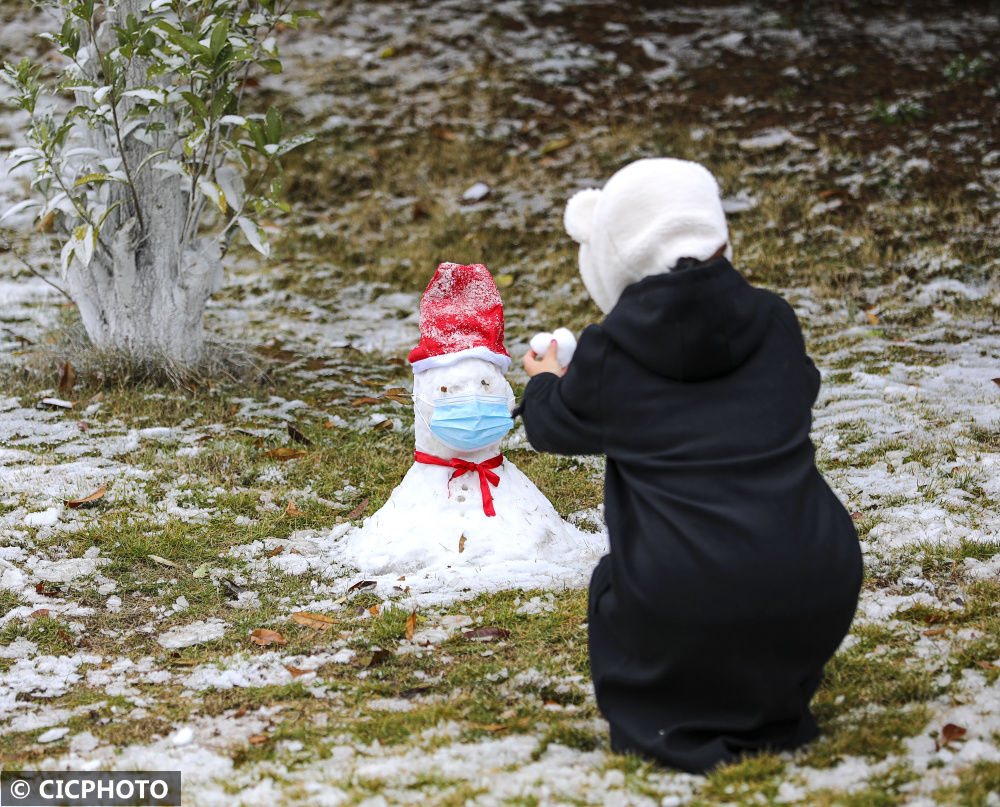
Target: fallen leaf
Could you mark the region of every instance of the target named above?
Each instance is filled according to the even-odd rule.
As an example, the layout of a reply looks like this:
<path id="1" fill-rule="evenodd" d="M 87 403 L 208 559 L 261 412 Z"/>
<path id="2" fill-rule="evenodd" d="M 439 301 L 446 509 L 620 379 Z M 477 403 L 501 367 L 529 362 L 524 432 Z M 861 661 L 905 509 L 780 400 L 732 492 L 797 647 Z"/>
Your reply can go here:
<path id="1" fill-rule="evenodd" d="M 439 126 L 436 126 L 431 128 L 430 132 L 433 136 L 446 142 L 454 142 L 456 138 L 456 134 L 452 131 Z"/>
<path id="2" fill-rule="evenodd" d="M 74 645 L 74 640 L 72 636 L 65 631 L 61 629 L 57 629 L 56 634 L 61 638 L 70 645 Z"/>
<path id="3" fill-rule="evenodd" d="M 250 635 L 250 641 L 254 644 L 261 646 L 268 646 L 272 644 L 276 644 L 283 645 L 287 644 L 287 640 L 278 632 L 273 630 L 260 628 L 253 631 Z"/>
<path id="4" fill-rule="evenodd" d="M 240 707 L 237 711 L 233 713 L 232 717 L 236 718 L 240 718 L 246 715 L 248 711 L 246 707 Z"/>
<path id="5" fill-rule="evenodd" d="M 305 511 L 303 511 L 296 506 L 293 499 L 290 498 L 287 506 L 285 511 L 288 516 L 292 517 L 296 517 L 305 515 Z"/>
<path id="6" fill-rule="evenodd" d="M 39 220 L 36 225 L 36 231 L 43 233 L 49 233 L 53 232 L 56 212 L 54 209 L 49 211 L 46 215 Z"/>
<path id="7" fill-rule="evenodd" d="M 379 422 L 372 427 L 374 431 L 388 431 L 394 428 L 392 421 L 388 419 L 386 419 Z"/>
<path id="8" fill-rule="evenodd" d="M 994 669 L 1000 669 L 1000 666 L 993 662 L 985 661 L 977 661 L 976 665 L 983 669 L 989 670 Z"/>
<path id="9" fill-rule="evenodd" d="M 394 656 L 390 650 L 380 649 L 374 652 L 371 658 L 366 666 L 369 668 L 383 664 Z"/>
<path id="10" fill-rule="evenodd" d="M 298 624 L 305 626 L 324 630 L 329 628 L 337 621 L 332 618 L 323 614 L 307 612 L 295 612 L 291 614 L 291 619 Z"/>
<path id="11" fill-rule="evenodd" d="M 462 534 L 459 541 L 459 547 L 458 549 L 459 553 L 463 553 L 465 546 L 467 538 L 464 534 Z"/>
<path id="12" fill-rule="evenodd" d="M 287 665 L 285 665 L 285 669 L 294 677 L 298 677 L 316 671 L 302 669 Z"/>
<path id="13" fill-rule="evenodd" d="M 76 382 L 76 375 L 75 368 L 69 360 L 66 360 L 62 368 L 58 388 L 59 393 L 66 396 L 73 388 Z"/>
<path id="14" fill-rule="evenodd" d="M 269 735 L 263 734 L 255 734 L 250 737 L 249 738 L 248 742 L 253 745 L 261 745 L 268 742 L 270 738 Z"/>
<path id="15" fill-rule="evenodd" d="M 287 423 L 286 426 L 289 437 L 296 442 L 308 446 L 312 445 L 312 441 L 308 438 L 295 426 L 291 423 Z"/>
<path id="16" fill-rule="evenodd" d="M 942 745 L 946 745 L 963 737 L 967 734 L 967 729 L 952 723 L 948 723 L 942 727 L 940 738 Z"/>
<path id="17" fill-rule="evenodd" d="M 574 142 L 572 138 L 567 137 L 565 138 L 560 138 L 549 141 L 541 146 L 539 153 L 541 155 L 545 155 L 553 153 L 563 149 L 571 145 Z"/>
<path id="18" fill-rule="evenodd" d="M 32 618 L 48 617 L 50 613 L 49 609 L 42 608 L 34 611 L 29 615 Z"/>
<path id="19" fill-rule="evenodd" d="M 514 281 L 514 275 L 507 273 L 498 275 L 494 278 L 496 285 L 500 288 L 505 288 L 512 285 Z"/>
<path id="20" fill-rule="evenodd" d="M 373 616 L 377 616 L 381 607 L 377 604 L 375 604 L 368 608 L 368 612 Z"/>
<path id="21" fill-rule="evenodd" d="M 866 310 L 865 315 L 870 325 L 878 325 L 880 321 L 877 315 L 871 310 Z"/>
<path id="22" fill-rule="evenodd" d="M 362 580 L 352 585 L 348 588 L 347 593 L 350 593 L 356 590 L 370 588 L 377 586 L 377 581 L 367 580 Z"/>
<path id="23" fill-rule="evenodd" d="M 403 359 L 398 357 L 392 357 L 388 359 L 386 363 L 392 366 L 396 367 L 400 367 L 404 366 L 407 362 Z"/>
<path id="24" fill-rule="evenodd" d="M 354 400 L 350 405 L 353 407 L 358 407 L 364 405 L 372 405 L 379 404 L 380 400 L 377 398 L 365 396 Z"/>
<path id="25" fill-rule="evenodd" d="M 946 633 L 948 629 L 944 628 L 935 628 L 922 631 L 922 635 L 931 637 L 932 636 L 938 636 Z"/>
<path id="26" fill-rule="evenodd" d="M 55 398 L 48 397 L 42 399 L 40 404 L 52 408 L 71 409 L 75 406 L 73 402 Z"/>
<path id="27" fill-rule="evenodd" d="M 280 554 L 284 550 L 284 545 L 279 545 L 266 554 L 266 558 L 272 558 Z"/>
<path id="28" fill-rule="evenodd" d="M 84 421 L 79 421 L 77 425 L 81 432 L 86 432 L 89 427 L 88 423 Z"/>
<path id="29" fill-rule="evenodd" d="M 64 506 L 71 508 L 77 508 L 83 505 L 91 503 L 103 497 L 107 491 L 107 485 L 103 485 L 93 493 L 83 498 L 75 500 L 64 500 Z"/>
<path id="30" fill-rule="evenodd" d="M 405 635 L 406 640 L 412 640 L 415 631 L 416 621 L 416 612 L 414 609 L 409 616 L 406 623 L 404 637 Z"/>
<path id="31" fill-rule="evenodd" d="M 40 582 L 36 584 L 35 589 L 36 593 L 42 596 L 51 597 L 56 597 L 61 596 L 61 591 L 58 587 L 52 586 L 44 582 Z"/>
<path id="32" fill-rule="evenodd" d="M 281 461 L 286 461 L 302 457 L 306 455 L 307 451 L 300 449 L 281 447 L 263 452 L 264 457 Z"/>
<path id="33" fill-rule="evenodd" d="M 182 568 L 180 565 L 166 558 L 153 554 L 148 554 L 147 557 L 157 563 L 163 565 L 175 568 Z"/>
<path id="34" fill-rule="evenodd" d="M 992 380 L 996 385 L 1000 386 L 1000 377 L 996 378 L 993 378 Z"/>
<path id="35" fill-rule="evenodd" d="M 206 576 L 208 572 L 208 563 L 202 563 L 193 573 L 193 578 L 202 578 Z"/>
<path id="36" fill-rule="evenodd" d="M 497 627 L 483 627 L 468 631 L 463 632 L 463 635 L 466 639 L 476 641 L 490 641 L 508 638 L 510 634 L 507 630 Z"/>
<path id="37" fill-rule="evenodd" d="M 345 520 L 351 521 L 361 516 L 365 511 L 369 503 L 369 497 L 366 497 L 349 513 L 345 516 Z M 376 583 L 372 582 L 373 586 Z"/>
<path id="38" fill-rule="evenodd" d="M 405 575 L 403 576 L 399 576 L 401 577 L 397 578 L 397 581 L 405 581 Z"/>
<path id="39" fill-rule="evenodd" d="M 852 519 L 854 520 L 858 520 L 862 518 L 863 518 L 863 514 L 859 511 L 855 511 L 850 514 Z"/>

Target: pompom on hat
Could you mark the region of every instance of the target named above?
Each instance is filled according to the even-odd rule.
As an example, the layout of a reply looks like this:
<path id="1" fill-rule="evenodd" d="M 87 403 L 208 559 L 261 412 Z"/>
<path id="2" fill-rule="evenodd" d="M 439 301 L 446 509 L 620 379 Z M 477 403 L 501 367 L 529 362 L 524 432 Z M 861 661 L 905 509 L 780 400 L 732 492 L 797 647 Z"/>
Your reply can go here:
<path id="1" fill-rule="evenodd" d="M 408 356 L 414 373 L 449 365 L 466 358 L 479 358 L 495 364 L 505 374 L 512 360 L 503 344 L 504 322 L 502 303 L 498 289 L 488 269 L 482 264 L 464 265 L 447 262 L 441 263 L 422 296 L 419 313 L 420 341 Z"/>
<path id="2" fill-rule="evenodd" d="M 701 164 L 672 158 L 639 159 L 624 167 L 610 178 L 603 189 L 589 189 L 578 192 L 569 199 L 563 216 L 566 232 L 580 244 L 579 264 L 581 277 L 592 298 L 605 313 L 611 311 L 625 287 L 645 277 L 670 271 L 682 257 L 705 261 L 721 251 L 727 259 L 733 255 L 718 185 L 712 174 Z"/>

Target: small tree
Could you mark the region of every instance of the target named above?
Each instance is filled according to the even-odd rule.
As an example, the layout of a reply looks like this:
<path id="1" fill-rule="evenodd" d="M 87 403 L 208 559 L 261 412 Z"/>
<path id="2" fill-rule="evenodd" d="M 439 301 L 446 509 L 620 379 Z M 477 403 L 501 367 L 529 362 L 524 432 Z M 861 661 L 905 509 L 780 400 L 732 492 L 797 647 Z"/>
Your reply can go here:
<path id="1" fill-rule="evenodd" d="M 136 357 L 192 364 L 202 356 L 204 308 L 208 297 L 221 287 L 223 254 L 238 231 L 266 257 L 269 243 L 256 218 L 270 207 L 282 207 L 280 157 L 311 138 L 304 136 L 285 138 L 280 112 L 272 106 L 265 114 L 247 115 L 240 113 L 251 72 L 257 68 L 276 73 L 281 70 L 273 33 L 279 25 L 292 26 L 315 12 L 291 11 L 291 0 L 44 0 L 63 20 L 60 32 L 47 35 L 67 64 L 54 89 L 76 100 L 71 107 L 42 103 L 41 69 L 24 60 L 16 67 L 5 63 L 2 76 L 15 88 L 17 104 L 31 115 L 27 146 L 11 153 L 13 165 L 35 164 L 33 186 L 40 198 L 23 201 L 9 212 L 37 204 L 39 222 L 61 240 L 61 273 L 94 345 Z"/>

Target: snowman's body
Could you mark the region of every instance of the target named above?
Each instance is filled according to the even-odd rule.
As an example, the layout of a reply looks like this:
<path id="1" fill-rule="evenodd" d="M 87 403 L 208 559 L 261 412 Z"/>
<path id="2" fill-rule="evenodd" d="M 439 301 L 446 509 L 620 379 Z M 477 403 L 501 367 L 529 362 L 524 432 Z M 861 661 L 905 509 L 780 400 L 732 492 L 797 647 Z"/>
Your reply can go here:
<path id="1" fill-rule="evenodd" d="M 361 527 L 343 536 L 344 560 L 368 574 L 407 574 L 430 568 L 474 568 L 506 562 L 512 580 L 528 567 L 586 539 L 579 530 L 563 521 L 543 493 L 507 458 L 492 470 L 499 484 L 487 483 L 496 515 L 486 515 L 480 474 L 473 470 L 452 478 L 456 468 L 416 461 L 381 509 L 366 520 Z M 441 441 L 430 429 L 436 399 L 475 394 L 505 397 L 512 408 L 515 396 L 498 366 L 480 358 L 462 358 L 446 366 L 424 370 L 414 376 L 415 443 L 416 451 L 447 462 L 455 458 L 473 463 L 487 462 L 500 454 L 499 441 L 474 450 L 457 450 Z"/>

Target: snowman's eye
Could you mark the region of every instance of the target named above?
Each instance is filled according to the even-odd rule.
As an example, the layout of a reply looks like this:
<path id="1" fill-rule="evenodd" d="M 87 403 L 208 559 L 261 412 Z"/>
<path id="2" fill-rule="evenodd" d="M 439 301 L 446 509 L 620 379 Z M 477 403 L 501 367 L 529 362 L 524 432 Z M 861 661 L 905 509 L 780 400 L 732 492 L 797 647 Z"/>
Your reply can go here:
<path id="1" fill-rule="evenodd" d="M 441 392 L 445 393 L 447 392 L 447 388 L 446 386 L 442 386 L 440 389 Z"/>
<path id="2" fill-rule="evenodd" d="M 488 387 L 489 385 L 487 381 L 488 380 L 482 379 L 481 383 L 483 387 Z"/>

